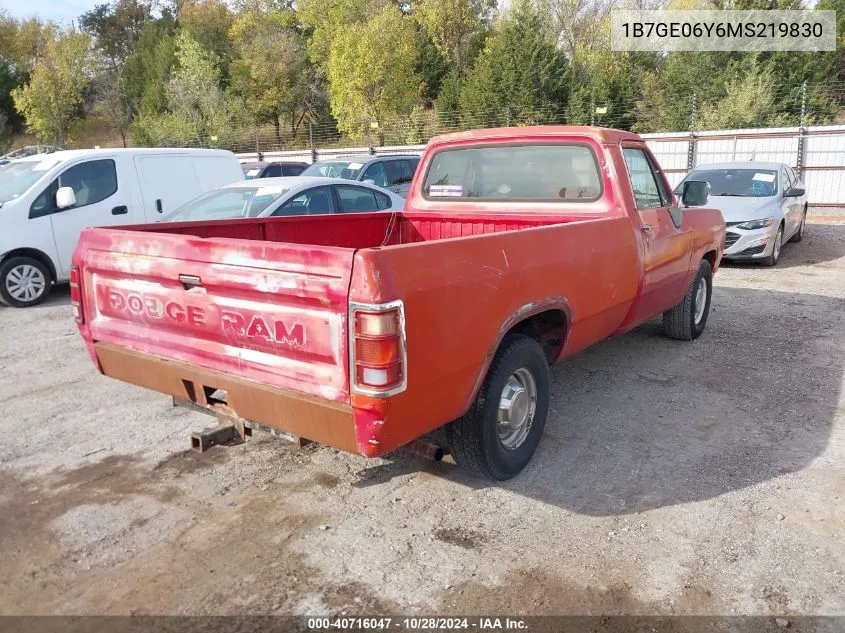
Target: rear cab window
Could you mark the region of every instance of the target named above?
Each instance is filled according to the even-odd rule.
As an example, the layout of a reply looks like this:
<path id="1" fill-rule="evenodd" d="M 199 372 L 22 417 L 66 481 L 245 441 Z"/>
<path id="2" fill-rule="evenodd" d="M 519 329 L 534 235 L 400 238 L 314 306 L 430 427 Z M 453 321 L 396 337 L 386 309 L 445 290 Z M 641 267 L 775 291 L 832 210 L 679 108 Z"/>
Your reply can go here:
<path id="1" fill-rule="evenodd" d="M 574 142 L 565 143 L 501 144 L 440 150 L 431 158 L 421 190 L 425 198 L 434 200 L 444 198 L 455 200 L 465 199 L 494 201 L 515 200 L 528 201 L 593 202 L 602 196 L 602 181 L 595 154 L 586 144 Z"/>

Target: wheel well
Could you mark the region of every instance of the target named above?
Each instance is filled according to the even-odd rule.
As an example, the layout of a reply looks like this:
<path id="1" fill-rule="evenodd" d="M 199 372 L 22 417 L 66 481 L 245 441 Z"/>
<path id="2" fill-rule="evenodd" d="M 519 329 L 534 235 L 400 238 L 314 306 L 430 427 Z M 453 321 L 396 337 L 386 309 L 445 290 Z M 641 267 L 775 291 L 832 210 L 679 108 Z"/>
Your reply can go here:
<path id="1" fill-rule="evenodd" d="M 537 341 L 543 349 L 550 364 L 554 360 L 564 340 L 567 325 L 565 311 L 557 309 L 551 309 L 531 316 L 515 324 L 508 332 L 522 334 L 530 337 Z"/>
<path id="2" fill-rule="evenodd" d="M 715 270 L 716 260 L 717 254 L 715 250 L 708 252 L 704 254 L 703 259 L 707 261 L 710 264 L 711 270 Z"/>
<path id="3" fill-rule="evenodd" d="M 51 281 L 56 282 L 57 280 L 57 273 L 52 261 L 46 254 L 36 249 L 26 248 L 20 248 L 8 252 L 3 258 L 1 264 L 11 258 L 20 256 L 25 257 L 29 257 L 38 261 L 46 267 L 51 277 Z"/>

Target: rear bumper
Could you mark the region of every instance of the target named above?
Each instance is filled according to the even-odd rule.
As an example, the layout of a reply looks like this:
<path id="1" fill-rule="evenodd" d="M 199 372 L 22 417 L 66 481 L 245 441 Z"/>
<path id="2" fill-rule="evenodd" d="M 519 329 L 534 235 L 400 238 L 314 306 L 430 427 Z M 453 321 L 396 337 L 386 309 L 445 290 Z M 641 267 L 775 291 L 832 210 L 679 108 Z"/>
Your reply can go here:
<path id="1" fill-rule="evenodd" d="M 176 361 L 169 360 L 107 343 L 98 342 L 93 344 L 93 350 L 102 372 L 107 376 L 195 403 L 212 411 L 257 422 L 288 433 L 350 452 L 369 454 L 370 450 L 360 450 L 357 442 L 354 409 L 349 405 L 277 389 Z M 218 390 L 226 391 L 226 404 L 208 403 L 208 395 Z"/>

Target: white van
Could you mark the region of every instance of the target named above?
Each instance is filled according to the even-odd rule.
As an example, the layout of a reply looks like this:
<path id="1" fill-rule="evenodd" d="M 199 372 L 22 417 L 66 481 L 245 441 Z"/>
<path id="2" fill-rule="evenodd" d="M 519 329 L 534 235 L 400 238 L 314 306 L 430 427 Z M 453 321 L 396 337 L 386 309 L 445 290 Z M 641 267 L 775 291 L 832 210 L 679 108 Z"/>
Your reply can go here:
<path id="1" fill-rule="evenodd" d="M 110 226 L 153 222 L 200 194 L 244 178 L 239 161 L 230 151 L 204 149 L 98 149 L 61 151 L 22 158 L 0 167 L 0 301 L 15 307 L 25 307 L 37 304 L 47 296 L 53 284 L 67 281 L 72 255 L 82 229 L 93 226 Z"/>

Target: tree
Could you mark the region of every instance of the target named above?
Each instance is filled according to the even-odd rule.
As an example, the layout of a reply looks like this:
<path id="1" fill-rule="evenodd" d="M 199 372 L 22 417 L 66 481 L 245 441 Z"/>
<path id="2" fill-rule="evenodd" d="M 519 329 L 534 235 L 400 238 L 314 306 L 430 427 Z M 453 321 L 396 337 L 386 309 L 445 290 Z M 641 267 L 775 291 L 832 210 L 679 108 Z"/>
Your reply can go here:
<path id="1" fill-rule="evenodd" d="M 743 73 L 735 72 L 724 83 L 724 97 L 716 101 L 704 105 L 698 117 L 698 129 L 708 130 L 754 128 L 758 127 L 794 125 L 797 121 L 791 120 L 784 113 L 778 112 L 775 102 L 775 88 L 770 71 L 758 70 L 755 65 Z"/>
<path id="2" fill-rule="evenodd" d="M 106 67 L 119 68 L 133 52 L 146 22 L 151 19 L 151 7 L 149 3 L 137 0 L 116 0 L 111 4 L 101 4 L 81 15 L 78 21 L 80 29 L 90 34 L 96 42 L 96 49 L 103 56 Z"/>
<path id="3" fill-rule="evenodd" d="M 181 5 L 178 17 L 180 28 L 188 34 L 201 46 L 215 55 L 220 77 L 224 84 L 228 81 L 229 67 L 232 57 L 232 49 L 228 34 L 234 22 L 235 17 L 225 0 L 185 0 Z"/>
<path id="4" fill-rule="evenodd" d="M 69 127 L 77 116 L 83 100 L 83 92 L 90 75 L 91 39 L 88 34 L 70 29 L 66 32 L 46 31 L 43 52 L 35 64 L 27 84 L 13 90 L 12 95 L 16 109 L 24 116 L 28 128 L 36 134 L 41 141 L 64 144 Z"/>
<path id="5" fill-rule="evenodd" d="M 322 71 L 326 70 L 330 55 L 332 44 L 338 36 L 342 36 L 345 30 L 366 22 L 391 4 L 390 0 L 303 0 L 297 3 L 297 11 L 304 30 L 309 35 L 308 44 L 309 59 Z"/>
<path id="6" fill-rule="evenodd" d="M 437 98 L 444 78 L 449 70 L 447 61 L 437 48 L 429 34 L 418 22 L 415 26 L 415 45 L 416 55 L 414 67 L 421 80 L 420 96 L 425 106 L 430 107 Z"/>
<path id="7" fill-rule="evenodd" d="M 176 37 L 177 66 L 173 71 L 166 90 L 167 114 L 157 116 L 152 113 L 143 113 L 139 118 L 139 127 L 149 140 L 157 144 L 164 142 L 174 142 L 178 144 L 195 144 L 201 146 L 209 145 L 212 136 L 217 136 L 226 131 L 233 119 L 220 86 L 220 72 L 216 55 L 205 49 L 186 32 L 180 32 Z"/>
<path id="8" fill-rule="evenodd" d="M 450 65 L 460 77 L 466 76 L 472 61 L 473 40 L 485 30 L 495 4 L 495 0 L 421 0 L 416 6 L 416 16 L 432 39 L 434 44 Z"/>
<path id="9" fill-rule="evenodd" d="M 164 14 L 158 20 L 147 22 L 142 29 L 134 52 L 125 62 L 121 75 L 123 83 L 122 89 L 132 116 L 143 114 L 147 116 L 155 116 L 165 111 L 167 104 L 167 87 L 172 70 L 176 62 L 175 22 L 169 14 Z M 133 134 L 138 142 L 144 143 L 143 135 L 138 136 L 139 129 L 134 129 Z"/>
<path id="10" fill-rule="evenodd" d="M 332 43 L 328 66 L 329 86 L 332 112 L 338 122 L 339 129 L 359 138 L 372 126 L 378 126 L 380 143 L 384 140 L 382 129 L 388 118 L 409 113 L 419 88 L 419 80 L 414 71 L 414 29 L 411 19 L 404 16 L 393 5 L 383 8 L 370 22 L 352 24 L 338 34 Z"/>
<path id="11" fill-rule="evenodd" d="M 542 26 L 542 20 L 536 11 L 525 1 L 518 1 L 490 37 L 461 91 L 461 113 L 473 125 L 536 123 L 557 119 L 557 114 L 565 108 L 568 91 L 568 61 Z"/>
<path id="12" fill-rule="evenodd" d="M 310 99 L 314 75 L 307 58 L 305 41 L 298 29 L 294 12 L 289 10 L 272 10 L 267 12 L 252 11 L 242 14 L 235 22 L 229 34 L 239 57 L 231 64 L 230 85 L 231 91 L 242 97 L 249 113 L 256 123 L 270 122 L 275 126 L 277 140 L 281 142 L 280 119 L 284 119 L 294 137 L 304 120 L 314 114 L 315 103 Z"/>

